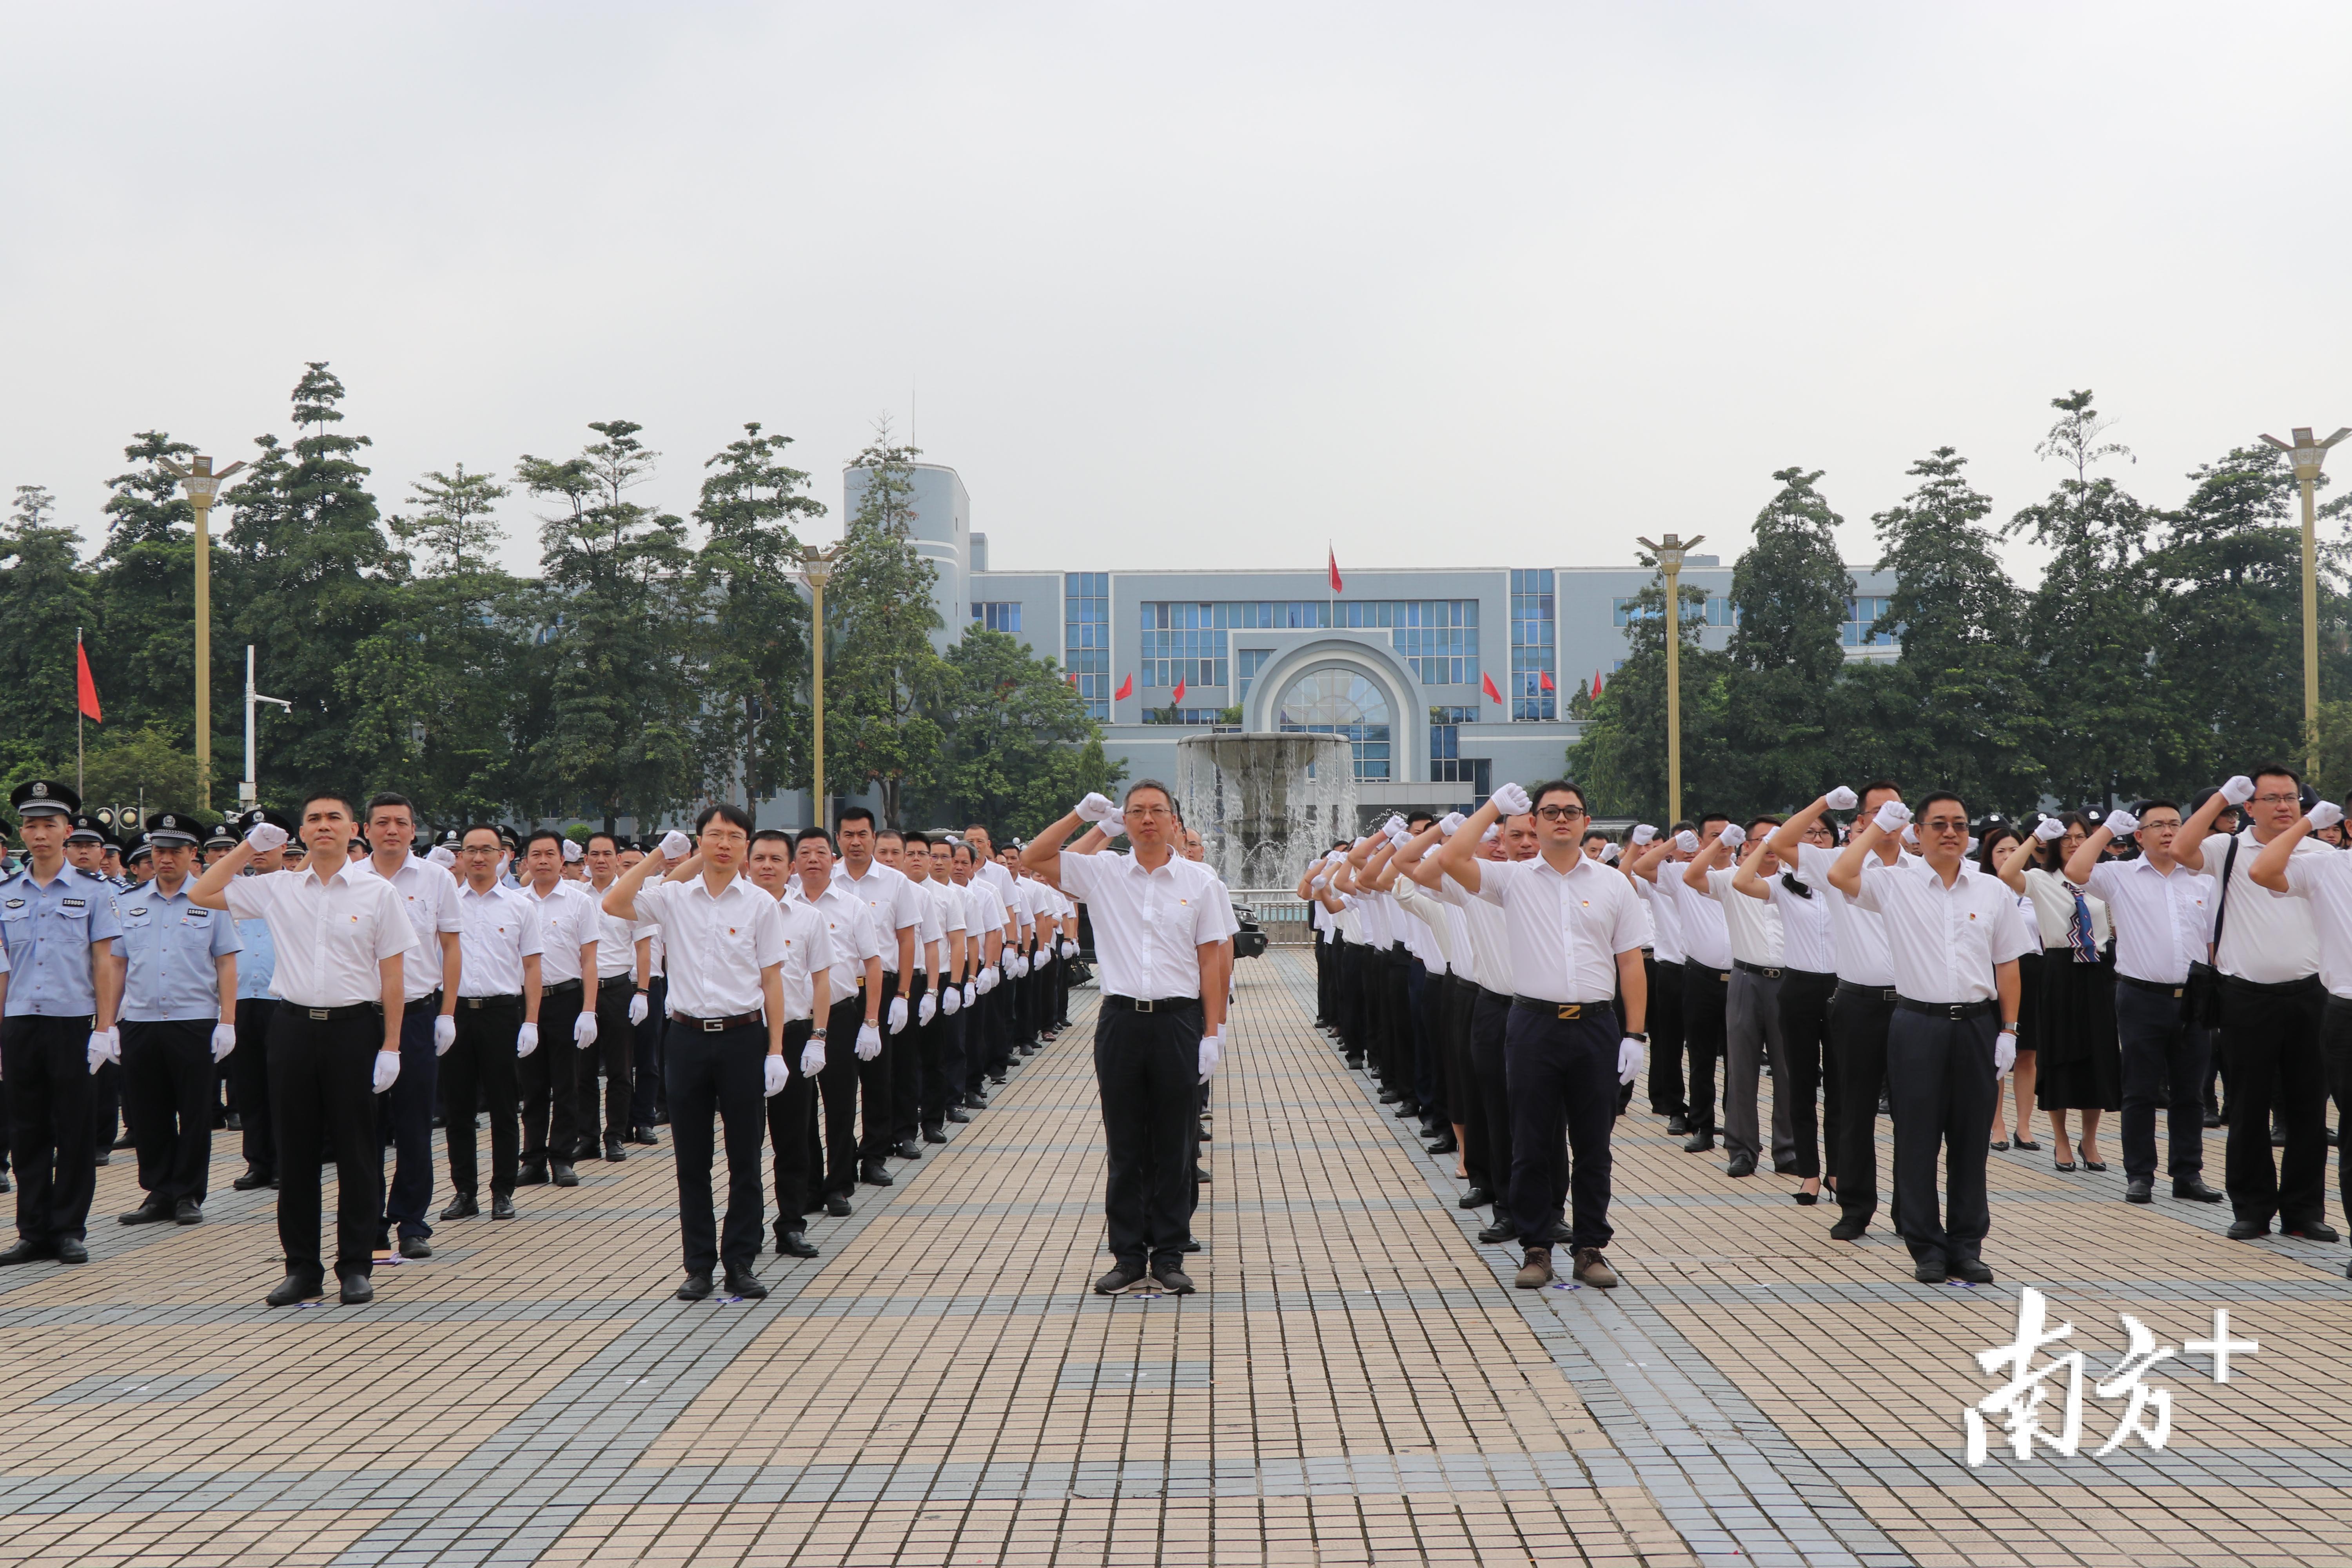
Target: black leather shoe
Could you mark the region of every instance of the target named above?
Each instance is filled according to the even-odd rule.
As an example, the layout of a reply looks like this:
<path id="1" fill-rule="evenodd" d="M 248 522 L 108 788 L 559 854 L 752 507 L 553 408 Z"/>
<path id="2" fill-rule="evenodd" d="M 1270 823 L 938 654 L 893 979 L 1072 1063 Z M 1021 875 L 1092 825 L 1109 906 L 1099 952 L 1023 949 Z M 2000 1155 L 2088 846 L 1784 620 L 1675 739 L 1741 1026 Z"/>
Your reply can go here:
<path id="1" fill-rule="evenodd" d="M 638 1126 L 633 1128 L 627 1142 L 645 1146 L 658 1146 L 658 1139 L 652 1128 L 647 1126 Z"/>
<path id="2" fill-rule="evenodd" d="M 896 1156 L 902 1159 L 916 1159 L 920 1157 L 923 1151 L 916 1141 L 909 1139 L 899 1142 L 894 1147 L 893 1152 Z"/>
<path id="3" fill-rule="evenodd" d="M 2240 1218 L 2231 1225 L 2226 1233 L 2227 1238 L 2233 1240 L 2250 1240 L 2267 1236 L 2272 1226 L 2268 1218 L 2255 1219 Z"/>
<path id="4" fill-rule="evenodd" d="M 707 1300 L 713 1292 L 713 1285 L 709 1273 L 690 1273 L 676 1290 L 676 1299 L 688 1301 Z"/>
<path id="5" fill-rule="evenodd" d="M 1870 1220 L 1869 1215 L 1844 1212 L 1828 1233 L 1832 1240 L 1844 1241 L 1857 1240 L 1867 1231 Z"/>
<path id="6" fill-rule="evenodd" d="M 932 1144 L 945 1144 L 949 1140 L 941 1124 L 926 1125 L 922 1130 L 922 1138 L 925 1142 Z"/>
<path id="7" fill-rule="evenodd" d="M 826 1196 L 824 1205 L 825 1214 L 833 1217 L 846 1217 L 853 1212 L 851 1205 L 847 1197 L 836 1194 Z"/>
<path id="8" fill-rule="evenodd" d="M 422 1260 L 431 1258 L 433 1254 L 428 1241 L 421 1236 L 409 1235 L 399 1237 L 398 1250 L 401 1257 L 414 1260 Z"/>
<path id="9" fill-rule="evenodd" d="M 1735 1178 L 1751 1177 L 1756 1173 L 1757 1164 L 1753 1155 L 1742 1152 L 1730 1157 L 1726 1168 L 1726 1175 Z"/>
<path id="10" fill-rule="evenodd" d="M 1210 1184 L 1213 1178 L 1210 1170 L 1204 1166 L 1196 1164 L 1193 1175 L 1195 1180 L 1203 1184 Z"/>
<path id="11" fill-rule="evenodd" d="M 232 1185 L 236 1191 L 251 1191 L 269 1185 L 272 1178 L 268 1174 L 248 1164 L 245 1172 L 233 1181 Z"/>
<path id="12" fill-rule="evenodd" d="M 2172 1189 L 2173 1196 L 2178 1200 L 2207 1203 L 2218 1203 L 2225 1197 L 2224 1192 L 2208 1185 L 2199 1177 L 2175 1179 Z"/>
<path id="13" fill-rule="evenodd" d="M 1000 1086 L 1006 1084 L 1009 1077 L 1003 1072 L 993 1072 L 988 1075 L 988 1081 Z"/>
<path id="14" fill-rule="evenodd" d="M 567 1162 L 554 1161 L 551 1164 L 553 1184 L 562 1187 L 576 1187 L 580 1183 L 574 1167 Z"/>
<path id="15" fill-rule="evenodd" d="M 2145 1205 L 2152 1202 L 2152 1183 L 2146 1179 L 2131 1179 L 2126 1183 L 2126 1202 Z"/>
<path id="16" fill-rule="evenodd" d="M 52 1256 L 52 1250 L 47 1244 L 20 1239 L 4 1251 L 0 1251 L 0 1266 L 20 1264 L 47 1258 Z"/>
<path id="17" fill-rule="evenodd" d="M 2282 1234 L 2308 1241 L 2332 1243 L 2341 1239 L 2340 1234 L 2332 1226 L 2318 1219 L 2314 1219 L 2282 1226 Z"/>
<path id="18" fill-rule="evenodd" d="M 2284 1148 L 2287 1142 L 2287 1135 L 2284 1127 L 2274 1120 L 2272 1124 L 2270 1131 L 2270 1142 L 2273 1148 Z M 116 1148 L 123 1147 L 122 1143 L 117 1143 Z"/>
<path id="19" fill-rule="evenodd" d="M 127 1130 L 113 1141 L 109 1147 L 115 1152 L 128 1151 L 133 1147 L 133 1142 Z"/>
<path id="20" fill-rule="evenodd" d="M 96 1152 L 94 1158 L 94 1164 L 100 1166 L 110 1165 L 110 1153 L 106 1150 L 102 1149 Z"/>
<path id="21" fill-rule="evenodd" d="M 339 1299 L 341 1304 L 350 1305 L 365 1304 L 373 1300 L 374 1294 L 371 1277 L 363 1272 L 352 1271 L 340 1276 L 341 1286 Z"/>
<path id="22" fill-rule="evenodd" d="M 1665 1133 L 1669 1136 L 1686 1136 L 1690 1130 L 1686 1116 L 1676 1114 L 1669 1117 L 1665 1126 Z"/>
<path id="23" fill-rule="evenodd" d="M 547 1184 L 549 1178 L 546 1163 L 541 1161 L 526 1159 L 519 1166 L 515 1185 L 520 1186 Z"/>
<path id="24" fill-rule="evenodd" d="M 70 1265 L 79 1265 L 88 1262 L 89 1254 L 86 1245 L 81 1239 L 73 1237 L 60 1237 L 54 1243 L 54 1255 L 59 1262 Z"/>
<path id="25" fill-rule="evenodd" d="M 806 1258 L 818 1256 L 818 1249 L 807 1241 L 803 1231 L 798 1228 L 784 1228 L 780 1226 L 777 1231 L 777 1251 L 779 1255 Z"/>
<path id="26" fill-rule="evenodd" d="M 1499 1221 L 1482 1228 L 1477 1234 L 1477 1240 L 1484 1245 L 1497 1245 L 1508 1243 L 1517 1236 L 1515 1228 Z"/>
<path id="27" fill-rule="evenodd" d="M 859 1180 L 866 1184 L 887 1186 L 893 1184 L 893 1178 L 879 1160 L 869 1159 L 863 1162 L 860 1168 Z"/>
<path id="28" fill-rule="evenodd" d="M 1801 1175 L 1801 1172 L 1795 1162 L 1781 1162 L 1776 1161 L 1773 1167 L 1775 1174 L 1789 1175 Z"/>
<path id="29" fill-rule="evenodd" d="M 1448 1130 L 1440 1134 L 1435 1142 L 1425 1146 L 1425 1152 L 1433 1156 L 1456 1152 L 1459 1146 L 1452 1131 Z"/>
<path id="30" fill-rule="evenodd" d="M 1394 1105 L 1402 1099 L 1401 1092 L 1394 1089 L 1383 1089 L 1378 1098 L 1381 1104 L 1387 1105 Z"/>
<path id="31" fill-rule="evenodd" d="M 182 1197 L 174 1204 L 173 1216 L 174 1223 L 184 1226 L 190 1226 L 202 1223 L 204 1216 L 200 1202 L 193 1197 Z"/>
<path id="32" fill-rule="evenodd" d="M 1152 1276 L 1168 1292 L 1181 1296 L 1195 1293 L 1195 1284 L 1182 1269 L 1171 1264 L 1162 1264 L 1153 1268 Z"/>
<path id="33" fill-rule="evenodd" d="M 945 1121 L 950 1123 L 969 1124 L 972 1119 L 969 1112 L 960 1108 L 950 1108 L 945 1113 Z"/>
<path id="34" fill-rule="evenodd" d="M 517 1209 L 510 1194 L 494 1192 L 489 1216 L 494 1220 L 508 1220 L 517 1217 Z"/>
<path id="35" fill-rule="evenodd" d="M 1180 1251 L 1188 1254 L 1197 1253 L 1202 1250 L 1202 1245 L 1196 1237 L 1188 1236 Z"/>
<path id="36" fill-rule="evenodd" d="M 2218 1110 L 2208 1108 L 2202 1112 L 2201 1122 L 2203 1127 L 2210 1130 L 2223 1126 L 2223 1118 Z"/>
<path id="37" fill-rule="evenodd" d="M 1994 1280 L 1994 1273 L 1979 1257 L 1961 1257 L 1954 1260 L 1949 1266 L 1951 1276 L 1973 1284 L 1989 1284 Z"/>
<path id="38" fill-rule="evenodd" d="M 1422 1113 L 1422 1110 L 1417 1100 L 1409 1099 L 1400 1102 L 1392 1113 L 1397 1119 L 1403 1120 L 1418 1119 Z"/>
<path id="39" fill-rule="evenodd" d="M 1121 1263 L 1116 1265 L 1094 1282 L 1093 1289 L 1097 1294 L 1114 1295 L 1129 1290 L 1146 1277 L 1141 1268 Z"/>
<path id="40" fill-rule="evenodd" d="M 1475 1185 L 1457 1200 L 1457 1208 L 1471 1209 L 1486 1206 L 1494 1201 L 1494 1194 L 1483 1186 Z"/>
<path id="41" fill-rule="evenodd" d="M 300 1301 L 318 1298 L 323 1294 L 323 1281 L 299 1273 L 289 1273 L 265 1299 L 266 1304 L 274 1307 L 289 1306 Z"/>
<path id="42" fill-rule="evenodd" d="M 1682 1147 L 1685 1152 L 1710 1152 L 1715 1146 L 1715 1138 L 1712 1130 L 1702 1128 L 1692 1132 L 1688 1140 Z"/>
<path id="43" fill-rule="evenodd" d="M 173 1217 L 171 1205 L 151 1197 L 135 1209 L 118 1215 L 118 1222 L 124 1226 L 137 1226 L 168 1221 Z"/>
<path id="44" fill-rule="evenodd" d="M 0 1169 L 0 1194 L 8 1194 L 12 1189 L 9 1177 L 5 1169 Z"/>
<path id="45" fill-rule="evenodd" d="M 626 1156 L 623 1142 L 617 1135 L 607 1135 L 604 1142 L 604 1157 L 607 1162 L 617 1163 L 625 1161 Z"/>
<path id="46" fill-rule="evenodd" d="M 1921 1283 L 1940 1285 L 1951 1277 L 1951 1271 L 1945 1259 L 1938 1256 L 1931 1256 L 1925 1258 L 1915 1260 L 1915 1279 Z"/>
<path id="47" fill-rule="evenodd" d="M 724 1282 L 727 1292 L 731 1296 L 746 1300 L 762 1300 L 769 1294 L 768 1287 L 750 1270 L 726 1270 Z"/>
<path id="48" fill-rule="evenodd" d="M 962 1104 L 966 1110 L 979 1110 L 987 1108 L 989 1101 L 984 1090 L 976 1088 L 965 1095 Z"/>
<path id="49" fill-rule="evenodd" d="M 468 1193 L 461 1193 L 453 1196 L 452 1200 L 440 1213 L 439 1217 L 446 1222 L 477 1215 L 480 1213 L 477 1195 Z"/>

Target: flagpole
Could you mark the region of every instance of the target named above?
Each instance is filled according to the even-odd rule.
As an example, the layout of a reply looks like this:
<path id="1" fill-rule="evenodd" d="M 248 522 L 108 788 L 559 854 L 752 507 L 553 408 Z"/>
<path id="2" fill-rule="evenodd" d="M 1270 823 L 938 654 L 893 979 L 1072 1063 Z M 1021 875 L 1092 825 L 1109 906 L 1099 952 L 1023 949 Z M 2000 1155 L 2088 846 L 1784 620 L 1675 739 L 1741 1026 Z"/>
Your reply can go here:
<path id="1" fill-rule="evenodd" d="M 82 793 L 84 778 L 84 758 L 83 730 L 85 717 L 79 695 L 79 668 L 84 656 L 82 652 L 83 627 L 77 626 L 77 796 Z"/>

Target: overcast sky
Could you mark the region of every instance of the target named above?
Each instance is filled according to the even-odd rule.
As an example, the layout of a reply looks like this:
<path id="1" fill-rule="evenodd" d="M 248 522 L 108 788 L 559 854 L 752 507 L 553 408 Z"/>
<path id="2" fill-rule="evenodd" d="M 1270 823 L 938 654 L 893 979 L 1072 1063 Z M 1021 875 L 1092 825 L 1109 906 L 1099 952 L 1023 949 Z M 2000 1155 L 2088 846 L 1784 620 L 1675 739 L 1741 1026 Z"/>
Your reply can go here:
<path id="1" fill-rule="evenodd" d="M 837 531 L 842 467 L 885 414 L 965 480 L 997 567 L 1320 566 L 1327 535 L 1345 565 L 1624 563 L 1639 533 L 1702 532 L 1734 554 L 1780 466 L 1823 468 L 1851 561 L 1875 559 L 1867 518 L 1903 493 L 1913 458 L 1951 443 L 2006 517 L 2060 477 L 2032 456 L 2054 395 L 2089 385 L 2140 459 L 2118 474 L 2149 501 L 2177 503 L 2187 469 L 2263 432 L 2352 423 L 2347 229 L 2352 9 L 2338 5 L 1067 5 L 602 6 L 8 6 L 0 108 L 0 491 L 44 483 L 89 536 L 131 432 L 162 427 L 226 461 L 278 431 L 303 361 L 331 362 L 390 511 L 422 471 L 575 451 L 591 419 L 634 418 L 666 460 L 646 498 L 687 511 L 704 460 L 751 419 L 791 435 Z M 506 507 L 511 565 L 536 562 L 535 526 L 520 497 Z"/>

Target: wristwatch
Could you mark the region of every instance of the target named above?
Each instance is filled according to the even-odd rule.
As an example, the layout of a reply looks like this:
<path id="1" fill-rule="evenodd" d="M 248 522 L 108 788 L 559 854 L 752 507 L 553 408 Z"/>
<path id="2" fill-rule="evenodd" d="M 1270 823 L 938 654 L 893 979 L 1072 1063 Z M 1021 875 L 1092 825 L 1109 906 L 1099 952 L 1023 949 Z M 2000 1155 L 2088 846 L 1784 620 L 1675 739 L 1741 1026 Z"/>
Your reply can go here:
<path id="1" fill-rule="evenodd" d="M 1622 1037 L 1642 1042 L 1646 1044 L 1650 1037 L 1646 1032 L 1631 1031 L 1622 1031 Z"/>
<path id="2" fill-rule="evenodd" d="M 814 1040 L 824 1040 L 828 1037 L 825 1029 L 813 1029 L 809 1037 Z"/>
<path id="3" fill-rule="evenodd" d="M 2015 1021 L 2003 1022 L 2000 1026 L 2000 1032 L 2005 1034 L 2016 1034 L 2019 1030 L 2019 1024 Z"/>

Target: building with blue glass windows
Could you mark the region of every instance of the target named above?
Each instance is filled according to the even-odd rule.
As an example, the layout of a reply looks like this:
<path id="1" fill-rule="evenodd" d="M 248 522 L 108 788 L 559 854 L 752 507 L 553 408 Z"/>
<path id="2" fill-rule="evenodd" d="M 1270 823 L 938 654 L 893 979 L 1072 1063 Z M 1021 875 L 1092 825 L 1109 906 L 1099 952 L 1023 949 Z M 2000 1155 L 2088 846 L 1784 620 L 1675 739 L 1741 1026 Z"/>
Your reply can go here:
<path id="1" fill-rule="evenodd" d="M 1624 528 L 1625 565 L 1546 564 L 1542 540 L 1531 537 L 1520 561 L 1479 569 L 1388 568 L 1342 558 L 1343 592 L 1333 593 L 1321 563 L 1299 568 L 1103 570 L 1027 570 L 992 564 L 987 534 L 971 531 L 969 498 L 953 468 L 918 465 L 915 499 L 917 548 L 938 566 L 942 647 L 971 626 L 1009 633 L 1069 671 L 1128 776 L 1173 777 L 1179 739 L 1213 727 L 1337 733 L 1351 742 L 1360 801 L 1368 807 L 1467 805 L 1502 780 L 1530 782 L 1559 773 L 1580 726 L 1562 716 L 1569 694 L 1611 676 L 1623 658 L 1630 607 L 1653 574 L 1632 560 L 1642 522 Z M 1850 658 L 1892 658 L 1896 645 L 1874 626 L 1885 613 L 1892 577 L 1850 565 L 1856 590 L 1844 631 Z M 1717 556 L 1687 556 L 1682 580 L 1707 593 L 1702 641 L 1718 649 L 1729 639 L 1731 569 Z M 854 514 L 865 486 L 862 469 L 845 474 L 845 511 Z"/>

